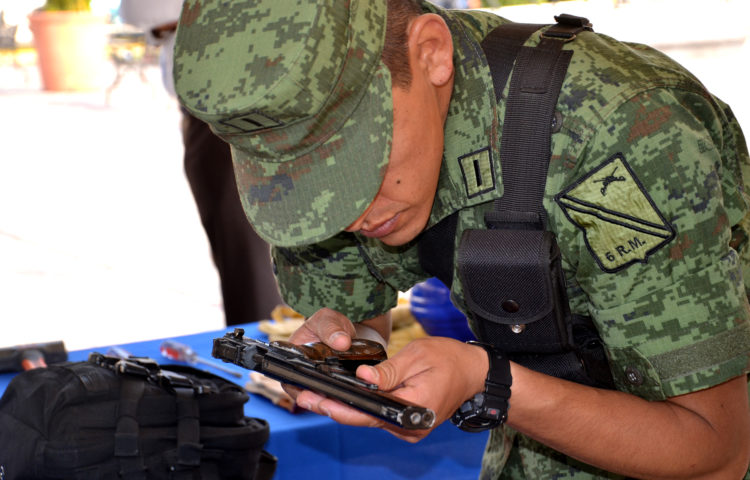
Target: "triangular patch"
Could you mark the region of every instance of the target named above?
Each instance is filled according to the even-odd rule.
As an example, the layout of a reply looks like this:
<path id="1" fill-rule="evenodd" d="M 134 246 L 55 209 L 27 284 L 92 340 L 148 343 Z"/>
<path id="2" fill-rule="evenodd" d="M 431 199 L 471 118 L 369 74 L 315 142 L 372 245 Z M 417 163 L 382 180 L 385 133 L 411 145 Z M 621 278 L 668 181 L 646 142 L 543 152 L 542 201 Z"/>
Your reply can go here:
<path id="1" fill-rule="evenodd" d="M 604 271 L 613 272 L 639 261 L 644 263 L 650 255 L 673 239 L 675 235 L 673 228 L 664 218 L 629 166 L 622 154 L 617 154 L 557 195 L 555 199 L 571 222 L 583 231 L 588 248 Z"/>

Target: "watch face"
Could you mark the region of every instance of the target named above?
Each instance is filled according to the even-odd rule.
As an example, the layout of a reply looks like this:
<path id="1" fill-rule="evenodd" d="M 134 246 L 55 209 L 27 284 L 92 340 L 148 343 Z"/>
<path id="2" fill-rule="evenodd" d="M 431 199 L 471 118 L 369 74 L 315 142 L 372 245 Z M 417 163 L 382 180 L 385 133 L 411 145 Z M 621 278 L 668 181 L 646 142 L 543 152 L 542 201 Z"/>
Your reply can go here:
<path id="1" fill-rule="evenodd" d="M 507 417 L 507 399 L 500 397 L 491 397 L 483 393 L 478 393 L 459 407 L 451 418 L 451 422 L 462 430 L 472 432 L 477 432 L 495 428 L 503 424 Z M 498 404 L 498 401 L 502 405 L 496 406 L 488 406 L 487 403 Z"/>

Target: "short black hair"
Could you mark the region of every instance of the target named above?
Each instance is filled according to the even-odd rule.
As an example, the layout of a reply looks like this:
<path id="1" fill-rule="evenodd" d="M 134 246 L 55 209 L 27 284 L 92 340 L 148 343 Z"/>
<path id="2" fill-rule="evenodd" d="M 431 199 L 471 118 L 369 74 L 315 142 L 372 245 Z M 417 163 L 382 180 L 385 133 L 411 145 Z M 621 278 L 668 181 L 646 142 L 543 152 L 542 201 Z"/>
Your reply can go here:
<path id="1" fill-rule="evenodd" d="M 411 75 L 408 54 L 408 26 L 411 19 L 422 14 L 421 2 L 417 0 L 387 0 L 387 19 L 385 43 L 381 56 L 382 60 L 390 71 L 393 86 L 408 88 L 411 82 Z"/>

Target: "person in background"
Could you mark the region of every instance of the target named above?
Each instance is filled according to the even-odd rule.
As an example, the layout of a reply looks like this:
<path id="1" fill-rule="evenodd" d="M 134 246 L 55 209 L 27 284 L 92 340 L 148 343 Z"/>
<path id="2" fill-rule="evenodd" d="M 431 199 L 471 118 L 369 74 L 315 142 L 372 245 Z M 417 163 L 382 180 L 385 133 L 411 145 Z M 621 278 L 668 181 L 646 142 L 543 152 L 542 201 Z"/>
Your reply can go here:
<path id="1" fill-rule="evenodd" d="M 229 145 L 212 133 L 207 124 L 182 109 L 182 135 L 184 147 L 184 166 L 186 175 L 197 206 L 202 224 L 208 238 L 214 263 L 219 274 L 226 325 L 234 325 L 270 318 L 271 310 L 282 303 L 273 271 L 269 245 L 255 233 L 244 214 L 237 190 Z M 150 43 L 160 45 L 160 63 L 164 86 L 174 96 L 174 85 L 172 77 L 172 61 L 176 26 L 183 0 L 121 0 L 119 14 L 123 22 L 142 29 Z"/>

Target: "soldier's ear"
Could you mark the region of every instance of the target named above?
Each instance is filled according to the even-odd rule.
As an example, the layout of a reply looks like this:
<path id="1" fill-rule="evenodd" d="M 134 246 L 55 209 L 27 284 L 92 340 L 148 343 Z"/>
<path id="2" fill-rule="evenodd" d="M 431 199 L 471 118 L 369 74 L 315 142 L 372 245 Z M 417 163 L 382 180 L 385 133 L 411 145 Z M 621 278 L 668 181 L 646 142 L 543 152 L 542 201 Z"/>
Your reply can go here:
<path id="1" fill-rule="evenodd" d="M 408 42 L 409 58 L 412 69 L 422 69 L 433 85 L 437 87 L 445 85 L 451 80 L 453 73 L 453 44 L 450 30 L 441 16 L 434 14 L 424 14 L 417 17 L 410 23 L 408 33 Z"/>

